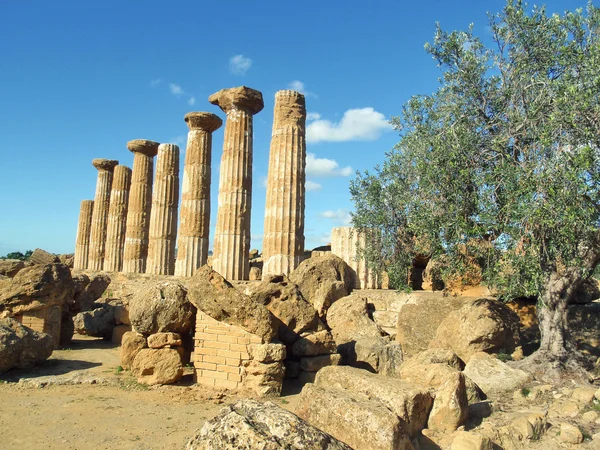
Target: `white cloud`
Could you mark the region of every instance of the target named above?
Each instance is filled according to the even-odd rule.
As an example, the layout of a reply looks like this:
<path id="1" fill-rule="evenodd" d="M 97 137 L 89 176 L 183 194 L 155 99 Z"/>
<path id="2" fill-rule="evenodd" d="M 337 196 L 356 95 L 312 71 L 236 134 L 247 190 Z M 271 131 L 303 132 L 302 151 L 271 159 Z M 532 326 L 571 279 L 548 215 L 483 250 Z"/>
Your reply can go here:
<path id="1" fill-rule="evenodd" d="M 318 120 L 321 118 L 321 114 L 317 113 L 313 113 L 309 112 L 308 111 L 306 119 L 307 121 Z"/>
<path id="2" fill-rule="evenodd" d="M 169 88 L 172 94 L 179 96 L 183 94 L 184 94 L 184 92 L 182 88 L 177 84 L 173 83 L 169 83 Z"/>
<path id="3" fill-rule="evenodd" d="M 188 100 L 187 104 L 191 106 L 195 105 L 196 101 L 195 97 L 193 96 L 191 96 Z"/>
<path id="4" fill-rule="evenodd" d="M 172 138 L 168 140 L 168 142 L 176 145 L 181 147 L 182 146 L 186 144 L 187 144 L 187 136 L 185 135 L 178 135 L 180 136 L 172 137 Z"/>
<path id="5" fill-rule="evenodd" d="M 321 190 L 322 186 L 321 184 L 314 182 L 310 180 L 306 180 L 305 187 L 308 192 Z"/>
<path id="6" fill-rule="evenodd" d="M 288 88 L 299 92 L 303 94 L 307 97 L 313 97 L 317 98 L 318 97 L 315 93 L 308 91 L 305 89 L 305 85 L 302 81 L 298 80 L 294 80 L 288 84 Z"/>
<path id="7" fill-rule="evenodd" d="M 229 68 L 232 73 L 236 75 L 245 75 L 252 65 L 252 59 L 248 58 L 241 54 L 234 56 L 230 58 L 229 63 Z"/>
<path id="8" fill-rule="evenodd" d="M 150 81 L 150 87 L 154 87 L 153 88 L 157 87 L 161 84 L 162 80 L 160 79 L 154 79 Z"/>
<path id="9" fill-rule="evenodd" d="M 349 165 L 341 169 L 338 162 L 334 160 L 325 158 L 317 158 L 315 154 L 311 153 L 307 153 L 306 162 L 306 176 L 319 176 L 323 177 L 338 176 L 350 176 L 353 172 L 352 168 Z"/>
<path id="10" fill-rule="evenodd" d="M 351 217 L 349 211 L 342 209 L 336 210 L 327 210 L 320 213 L 320 217 L 332 220 L 335 224 L 348 225 L 351 223 Z"/>
<path id="11" fill-rule="evenodd" d="M 307 142 L 313 143 L 322 142 L 338 142 L 358 140 L 375 140 L 379 138 L 383 132 L 392 130 L 392 126 L 388 121 L 383 114 L 376 111 L 371 107 L 350 109 L 345 112 L 341 120 L 337 123 L 321 119 L 314 121 L 307 126 L 306 134 Z"/>
<path id="12" fill-rule="evenodd" d="M 263 176 L 261 179 L 261 183 L 264 188 L 266 189 L 268 185 L 268 180 L 267 176 Z"/>

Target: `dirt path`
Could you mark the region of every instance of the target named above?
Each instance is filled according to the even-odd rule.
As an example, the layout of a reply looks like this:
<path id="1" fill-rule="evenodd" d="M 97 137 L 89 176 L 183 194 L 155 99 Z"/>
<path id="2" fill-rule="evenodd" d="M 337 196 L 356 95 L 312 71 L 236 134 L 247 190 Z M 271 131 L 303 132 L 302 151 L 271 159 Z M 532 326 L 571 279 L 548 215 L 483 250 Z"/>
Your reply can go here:
<path id="1" fill-rule="evenodd" d="M 148 388 L 138 384 L 126 373 L 118 372 L 119 348 L 103 341 L 77 336 L 68 350 L 57 350 L 45 364 L 31 371 L 11 371 L 1 377 L 0 392 L 0 449 L 61 449 L 65 450 L 102 449 L 182 449 L 186 442 L 205 421 L 217 414 L 223 403 L 235 401 L 236 397 L 225 397 L 222 392 L 212 391 L 192 384 L 189 370 L 179 385 Z M 295 395 L 276 401 L 290 408 L 295 402 Z"/>

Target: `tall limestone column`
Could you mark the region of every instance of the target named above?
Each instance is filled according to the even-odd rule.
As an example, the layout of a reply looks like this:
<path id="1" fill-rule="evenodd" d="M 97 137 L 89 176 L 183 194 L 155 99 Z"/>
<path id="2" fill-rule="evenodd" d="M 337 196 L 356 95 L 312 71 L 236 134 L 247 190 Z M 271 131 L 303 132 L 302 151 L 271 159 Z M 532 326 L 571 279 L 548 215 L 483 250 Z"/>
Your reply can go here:
<path id="1" fill-rule="evenodd" d="M 210 96 L 209 102 L 218 106 L 227 114 L 224 136 L 223 154 L 221 161 L 216 229 L 212 265 L 213 269 L 229 280 L 247 280 L 249 275 L 250 226 L 252 182 L 252 157 L 253 115 L 261 111 L 264 106 L 262 95 L 259 91 L 242 86 L 237 88 L 224 89 Z"/>
<path id="2" fill-rule="evenodd" d="M 127 142 L 127 148 L 134 154 L 131 185 L 130 189 L 127 214 L 125 243 L 123 259 L 123 272 L 132 273 L 144 273 L 146 269 L 146 262 L 148 254 L 149 230 L 152 199 L 153 167 L 153 158 L 157 155 L 159 143 L 150 140 L 138 139 Z"/>
<path id="3" fill-rule="evenodd" d="M 296 268 L 301 261 L 304 251 L 305 174 L 306 158 L 305 126 L 306 118 L 305 96 L 300 93 L 290 90 L 283 90 L 276 93 L 275 98 L 274 116 L 268 173 L 263 246 L 263 277 L 272 274 L 288 274 Z"/>
<path id="4" fill-rule="evenodd" d="M 74 259 L 74 269 L 83 270 L 87 269 L 89 251 L 90 237 L 92 219 L 94 200 L 84 200 L 81 202 L 79 219 L 77 231 L 75 252 Z"/>
<path id="5" fill-rule="evenodd" d="M 109 207 L 105 256 L 103 270 L 110 272 L 117 272 L 122 270 L 123 260 L 123 254 L 125 239 L 128 202 L 132 170 L 125 166 L 119 165 L 115 167 Z"/>
<path id="6" fill-rule="evenodd" d="M 175 250 L 177 234 L 177 214 L 179 198 L 179 147 L 172 144 L 160 144 L 158 148 L 156 175 L 152 197 L 152 206 L 150 218 L 149 243 L 146 273 L 161 275 L 173 275 L 175 263 Z"/>
<path id="7" fill-rule="evenodd" d="M 102 271 L 105 252 L 106 235 L 108 214 L 114 167 L 118 164 L 118 161 L 100 158 L 96 158 L 91 162 L 98 171 L 95 199 L 93 208 L 88 261 L 87 269 L 94 271 Z"/>
<path id="8" fill-rule="evenodd" d="M 212 133 L 222 125 L 222 120 L 214 114 L 206 112 L 189 112 L 184 119 L 189 128 L 182 186 L 182 197 L 180 211 L 180 220 L 177 245 L 177 259 L 175 265 L 175 275 L 187 277 L 192 276 L 195 270 L 207 263 L 210 220 L 210 195 L 211 171 Z"/>
<path id="9" fill-rule="evenodd" d="M 341 258 L 353 269 L 356 274 L 354 289 L 375 289 L 379 288 L 378 278 L 374 272 L 369 269 L 364 259 L 358 257 L 358 248 L 365 248 L 366 238 L 365 233 L 360 233 L 353 227 L 348 226 L 344 227 L 337 227 L 332 229 L 331 240 L 331 253 Z"/>

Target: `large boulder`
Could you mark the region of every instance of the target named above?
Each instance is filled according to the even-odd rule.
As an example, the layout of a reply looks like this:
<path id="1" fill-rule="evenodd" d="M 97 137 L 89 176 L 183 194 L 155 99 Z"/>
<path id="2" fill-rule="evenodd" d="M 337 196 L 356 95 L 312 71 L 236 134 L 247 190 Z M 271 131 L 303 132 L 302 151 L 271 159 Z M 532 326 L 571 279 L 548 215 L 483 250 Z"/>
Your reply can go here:
<path id="1" fill-rule="evenodd" d="M 77 334 L 97 337 L 101 337 L 105 339 L 111 339 L 116 324 L 113 306 L 107 303 L 96 309 L 89 311 L 80 312 L 73 318 L 74 329 Z"/>
<path id="2" fill-rule="evenodd" d="M 365 336 L 370 337 L 379 337 L 387 334 L 372 320 L 368 316 L 367 302 L 366 298 L 352 296 L 339 300 L 331 306 L 327 312 L 327 323 L 330 328 L 338 349 L 343 353 L 340 347 L 346 344 L 355 342 L 357 338 Z"/>
<path id="3" fill-rule="evenodd" d="M 353 346 L 348 346 L 344 347 L 347 364 L 387 376 L 396 376 L 403 361 L 403 354 L 400 344 L 383 337 L 360 336 L 356 340 Z"/>
<path id="4" fill-rule="evenodd" d="M 195 275 L 186 280 L 187 292 L 187 299 L 197 308 L 207 314 L 215 320 L 239 327 L 262 338 L 264 342 L 271 342 L 277 334 L 281 323 L 263 304 L 259 303 L 236 289 L 223 277 L 206 265 L 196 271 Z M 130 304 L 130 315 L 133 324 L 133 318 Z"/>
<path id="5" fill-rule="evenodd" d="M 519 344 L 520 340 L 519 332 L 520 328 L 519 318 L 512 310 L 499 301 L 488 299 L 479 299 L 474 302 L 465 305 L 459 310 L 449 313 L 437 329 L 435 338 L 430 345 L 432 347 L 452 349 L 463 361 L 468 362 L 471 356 L 478 352 L 497 353 L 501 351 L 511 354 Z"/>
<path id="6" fill-rule="evenodd" d="M 474 381 L 483 391 L 487 395 L 501 394 L 507 392 L 513 392 L 531 380 L 532 376 L 528 373 L 521 370 L 512 368 L 492 355 L 482 352 L 475 354 L 471 357 L 464 370 L 464 374 Z"/>
<path id="7" fill-rule="evenodd" d="M 188 332 L 193 325 L 195 311 L 193 305 L 189 303 L 186 297 L 186 289 L 180 282 L 168 281 L 154 284 L 147 288 L 139 291 L 131 300 L 129 304 L 129 319 L 134 330 L 146 336 L 161 332 L 173 332 L 184 334 Z"/>
<path id="8" fill-rule="evenodd" d="M 467 419 L 469 411 L 469 404 L 466 390 L 465 377 L 462 373 L 457 372 L 448 376 L 435 393 L 435 399 L 428 420 L 428 428 L 434 431 L 448 432 L 452 432 L 462 425 Z"/>
<path id="9" fill-rule="evenodd" d="M 111 283 L 111 279 L 108 275 L 101 273 L 90 275 L 82 273 L 73 275 L 74 289 L 74 294 L 72 299 L 68 303 L 70 310 L 74 313 L 91 310 L 95 308 L 94 302 L 101 297 Z"/>
<path id="10" fill-rule="evenodd" d="M 131 369 L 133 362 L 140 351 L 148 346 L 146 338 L 142 334 L 132 331 L 130 331 L 123 334 L 121 341 L 120 358 L 121 366 L 125 369 Z"/>
<path id="11" fill-rule="evenodd" d="M 20 270 L 31 264 L 24 261 L 16 259 L 0 259 L 0 274 L 9 278 L 13 278 Z"/>
<path id="12" fill-rule="evenodd" d="M 416 436 L 420 430 L 424 428 L 433 403 L 433 398 L 428 389 L 423 387 L 394 378 L 372 374 L 364 370 L 345 366 L 330 366 L 322 369 L 316 374 L 315 387 L 337 389 L 365 396 L 372 400 L 376 400 L 384 405 L 399 418 L 400 430 L 412 437 Z"/>
<path id="13" fill-rule="evenodd" d="M 61 306 L 73 297 L 74 287 L 70 269 L 62 263 L 43 265 L 34 265 L 20 270 L 12 279 L 0 280 L 0 312 L 7 310 L 14 315 L 19 315 L 26 312 L 44 309 L 54 306 Z"/>
<path id="14" fill-rule="evenodd" d="M 144 348 L 139 351 L 135 357 L 131 368 L 132 374 L 137 377 L 139 383 L 151 385 L 161 384 L 161 385 L 174 383 L 180 380 L 183 375 L 183 367 L 180 355 L 177 350 L 169 348 L 154 349 Z"/>
<path id="15" fill-rule="evenodd" d="M 413 292 L 410 303 L 403 305 L 399 313 L 397 323 L 396 340 L 401 344 L 403 351 L 405 357 L 410 357 L 427 349 L 434 338 L 438 327 L 450 312 L 461 308 L 466 302 L 476 300 L 473 298 L 469 298 L 449 296 L 445 296 L 441 293 L 419 292 Z"/>
<path id="16" fill-rule="evenodd" d="M 28 261 L 36 265 L 44 265 L 58 263 L 60 262 L 60 258 L 56 255 L 39 248 L 36 248 L 30 256 Z"/>
<path id="17" fill-rule="evenodd" d="M 302 335 L 292 346 L 292 354 L 295 356 L 312 356 L 335 353 L 338 350 L 334 339 L 330 332 L 325 330 L 314 333 L 307 333 Z"/>
<path id="18" fill-rule="evenodd" d="M 23 369 L 30 368 L 46 360 L 52 353 L 55 347 L 54 340 L 50 335 L 38 332 L 24 326 L 15 320 L 10 318 L 0 319 L 0 374 L 12 368 L 19 368 Z"/>
<path id="19" fill-rule="evenodd" d="M 222 409 L 218 415 L 206 422 L 202 428 L 186 445 L 186 450 L 248 450 L 253 449 L 276 450 L 352 450 L 349 446 L 313 426 L 292 413 L 270 402 L 261 403 L 254 400 L 246 399 L 237 402 Z"/>
<path id="20" fill-rule="evenodd" d="M 340 389 L 326 388 L 307 383 L 302 390 L 296 411 L 299 416 L 308 422 L 357 450 L 413 450 L 408 434 L 404 431 L 399 417 L 381 402 L 370 400 L 367 396 Z"/>
<path id="21" fill-rule="evenodd" d="M 279 335 L 283 343 L 292 344 L 299 339 L 301 333 L 325 329 L 315 309 L 303 297 L 297 286 L 284 275 L 267 276 L 263 281 L 246 285 L 245 294 L 249 296 L 252 300 L 265 306 L 281 323 Z"/>
<path id="22" fill-rule="evenodd" d="M 304 298 L 310 303 L 319 314 L 321 318 L 325 317 L 327 311 L 331 305 L 339 299 L 350 294 L 355 284 L 355 274 L 351 268 L 339 257 L 330 254 L 325 256 L 315 257 L 310 258 L 302 262 L 289 276 L 290 280 L 297 285 Z"/>

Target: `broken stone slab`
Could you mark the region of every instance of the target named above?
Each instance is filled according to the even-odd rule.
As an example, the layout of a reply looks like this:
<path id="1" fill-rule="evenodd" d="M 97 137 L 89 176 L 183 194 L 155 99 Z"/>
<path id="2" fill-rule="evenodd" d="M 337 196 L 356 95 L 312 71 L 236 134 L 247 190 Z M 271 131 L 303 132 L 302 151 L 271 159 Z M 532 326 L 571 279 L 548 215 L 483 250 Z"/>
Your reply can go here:
<path id="1" fill-rule="evenodd" d="M 402 430 L 412 437 L 425 427 L 433 402 L 433 397 L 427 388 L 395 378 L 373 374 L 361 369 L 345 366 L 330 366 L 322 369 L 318 372 L 315 381 L 315 385 L 323 388 L 327 387 L 345 390 L 367 396 L 382 403 L 399 417 Z"/>
<path id="2" fill-rule="evenodd" d="M 361 298 L 352 296 L 338 300 L 331 306 L 327 312 L 327 323 L 330 328 L 339 351 L 346 356 L 342 345 L 355 342 L 360 337 L 380 337 L 387 334 L 376 323 L 369 318 L 366 298 Z"/>
<path id="3" fill-rule="evenodd" d="M 180 355 L 178 351 L 170 348 L 154 349 L 145 348 L 139 351 L 135 357 L 131 369 L 133 375 L 137 377 L 138 382 L 150 385 L 162 384 L 161 385 L 174 383 L 180 380 L 183 375 L 183 367 Z"/>
<path id="4" fill-rule="evenodd" d="M 479 352 L 472 355 L 464 370 L 464 374 L 476 383 L 483 391 L 487 396 L 498 394 L 509 391 L 514 391 L 533 379 L 531 374 L 518 369 L 514 369 L 498 359 L 494 356 L 483 352 Z"/>
<path id="5" fill-rule="evenodd" d="M 45 265 L 49 264 L 60 263 L 60 258 L 56 255 L 39 248 L 36 248 L 31 255 L 28 261 L 32 264 L 41 265 Z"/>
<path id="6" fill-rule="evenodd" d="M 461 372 L 457 372 L 448 376 L 445 381 L 436 389 L 434 402 L 428 420 L 428 428 L 434 431 L 447 432 L 452 432 L 464 424 L 467 419 L 469 412 L 469 406 L 465 383 L 465 377 Z"/>
<path id="7" fill-rule="evenodd" d="M 114 313 L 114 309 L 111 304 L 102 304 L 102 307 L 89 311 L 80 312 L 73 318 L 75 332 L 81 335 L 100 337 L 107 339 L 111 339 L 114 329 L 116 325 Z"/>
<path id="8" fill-rule="evenodd" d="M 186 445 L 186 450 L 215 450 L 220 449 L 241 450 L 245 449 L 286 450 L 352 450 L 349 446 L 317 428 L 294 414 L 270 402 L 261 403 L 254 400 L 246 399 L 224 407 L 217 416 L 208 421 L 204 425 Z"/>
<path id="9" fill-rule="evenodd" d="M 178 346 L 182 346 L 182 341 L 180 333 L 166 332 L 160 332 L 150 335 L 147 339 L 148 347 L 156 349 L 167 347 Z"/>
<path id="10" fill-rule="evenodd" d="M 296 411 L 299 416 L 308 422 L 357 450 L 413 450 L 409 436 L 403 428 L 398 416 L 381 402 L 371 400 L 365 395 L 346 390 L 334 388 L 327 388 L 308 383 L 302 389 Z"/>
<path id="11" fill-rule="evenodd" d="M 347 355 L 347 363 L 352 366 L 366 369 L 373 372 L 388 376 L 397 376 L 401 365 L 403 361 L 403 355 L 401 347 L 399 343 L 391 341 L 383 337 L 359 336 L 353 346 L 347 346 L 346 357 Z"/>

